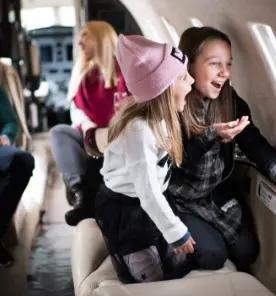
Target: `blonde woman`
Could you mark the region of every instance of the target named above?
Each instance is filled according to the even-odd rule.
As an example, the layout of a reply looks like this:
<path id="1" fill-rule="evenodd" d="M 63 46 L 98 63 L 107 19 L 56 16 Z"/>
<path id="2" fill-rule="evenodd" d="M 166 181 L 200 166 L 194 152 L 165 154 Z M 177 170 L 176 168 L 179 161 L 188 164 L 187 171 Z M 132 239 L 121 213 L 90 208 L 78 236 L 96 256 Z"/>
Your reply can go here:
<path id="1" fill-rule="evenodd" d="M 100 184 L 102 179 L 99 173 L 102 163 L 102 157 L 94 158 L 88 156 L 88 154 L 95 156 L 101 156 L 96 143 L 95 134 L 97 129 L 107 127 L 114 113 L 113 97 L 116 92 L 125 93 L 126 91 L 124 80 L 114 57 L 114 54 L 117 41 L 117 36 L 112 26 L 106 22 L 102 21 L 90 21 L 84 25 L 80 32 L 79 41 L 80 52 L 73 72 L 69 90 L 69 98 L 71 102 L 71 114 L 72 126 L 64 125 L 55 126 L 51 131 L 51 141 L 54 157 L 66 183 L 72 194 L 72 202 L 74 209 L 66 213 L 65 218 L 66 222 L 70 225 L 75 225 L 84 218 L 93 216 L 93 209 L 94 197 Z M 91 170 L 87 172 L 88 166 L 88 161 Z M 90 179 L 87 180 L 88 174 Z"/>
<path id="2" fill-rule="evenodd" d="M 157 43 L 140 36 L 127 36 L 119 35 L 117 58 L 129 88 L 134 97 L 134 101 L 123 107 L 114 118 L 109 129 L 109 144 L 104 153 L 104 163 L 101 171 L 104 181 L 96 197 L 95 210 L 96 220 L 101 229 L 112 257 L 115 268 L 122 281 L 143 282 L 160 280 L 177 276 L 174 267 L 174 257 L 183 258 L 180 254 L 193 253 L 195 243 L 188 230 L 174 211 L 174 201 L 166 198 L 166 191 L 170 175 L 171 161 L 177 166 L 182 160 L 182 145 L 180 124 L 178 115 L 184 108 L 186 94 L 190 91 L 193 80 L 187 71 L 187 58 L 178 50 L 166 44 Z M 179 276 L 185 274 L 189 269 L 179 269 Z"/>

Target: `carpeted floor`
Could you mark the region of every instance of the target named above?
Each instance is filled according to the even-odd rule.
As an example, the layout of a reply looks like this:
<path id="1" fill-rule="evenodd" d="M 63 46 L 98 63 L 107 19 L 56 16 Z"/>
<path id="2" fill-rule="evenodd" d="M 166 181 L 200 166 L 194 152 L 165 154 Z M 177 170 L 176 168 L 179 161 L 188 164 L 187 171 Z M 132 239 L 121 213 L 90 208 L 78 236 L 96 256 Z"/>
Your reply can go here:
<path id="1" fill-rule="evenodd" d="M 65 196 L 65 188 L 61 177 L 53 161 L 50 166 L 45 203 L 45 214 L 43 217 L 43 223 L 41 227 L 40 232 L 34 244 L 29 261 L 27 281 L 27 291 L 25 296 L 74 296 L 71 270 L 71 249 L 73 232 L 73 228 L 64 223 L 64 214 L 69 208 Z"/>
<path id="2" fill-rule="evenodd" d="M 49 224 L 43 225 L 32 252 L 29 263 L 27 296 L 73 296 L 73 284 L 71 274 L 70 256 L 71 250 L 72 229 L 64 223 Z"/>

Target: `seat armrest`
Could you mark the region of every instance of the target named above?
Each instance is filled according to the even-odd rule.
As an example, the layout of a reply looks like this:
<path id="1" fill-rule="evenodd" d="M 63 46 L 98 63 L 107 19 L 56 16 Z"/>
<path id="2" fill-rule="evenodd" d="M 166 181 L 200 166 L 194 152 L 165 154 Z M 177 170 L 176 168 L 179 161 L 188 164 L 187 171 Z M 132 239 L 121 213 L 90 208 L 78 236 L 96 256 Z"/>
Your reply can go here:
<path id="1" fill-rule="evenodd" d="M 94 219 L 85 219 L 78 224 L 75 230 L 72 247 L 72 254 L 71 258 L 72 272 L 75 292 L 77 296 L 77 291 L 81 285 L 83 281 L 97 269 L 108 255 L 108 251 L 104 242 L 101 232 Z"/>

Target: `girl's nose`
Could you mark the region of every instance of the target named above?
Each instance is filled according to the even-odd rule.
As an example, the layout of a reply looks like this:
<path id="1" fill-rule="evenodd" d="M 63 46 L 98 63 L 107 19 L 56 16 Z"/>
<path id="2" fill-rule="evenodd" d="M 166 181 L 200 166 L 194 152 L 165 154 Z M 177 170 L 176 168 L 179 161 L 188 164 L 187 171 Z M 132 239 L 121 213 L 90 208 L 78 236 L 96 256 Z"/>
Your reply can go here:
<path id="1" fill-rule="evenodd" d="M 228 78 L 230 77 L 230 68 L 229 70 L 228 66 L 222 66 L 220 70 L 220 76 Z"/>
<path id="2" fill-rule="evenodd" d="M 189 82 L 191 85 L 195 82 L 194 78 L 189 74 L 191 73 L 188 73 L 189 78 Z"/>

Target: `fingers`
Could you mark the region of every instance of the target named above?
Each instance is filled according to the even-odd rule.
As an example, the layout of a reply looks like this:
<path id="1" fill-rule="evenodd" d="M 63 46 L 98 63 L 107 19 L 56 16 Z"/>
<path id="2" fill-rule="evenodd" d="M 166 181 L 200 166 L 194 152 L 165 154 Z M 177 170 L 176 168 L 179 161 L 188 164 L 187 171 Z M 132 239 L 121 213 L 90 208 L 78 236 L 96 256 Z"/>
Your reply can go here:
<path id="1" fill-rule="evenodd" d="M 214 124 L 214 126 L 218 134 L 221 138 L 221 140 L 223 143 L 227 143 L 232 141 L 239 133 L 243 131 L 246 126 L 250 124 L 249 117 L 247 116 L 243 116 L 239 119 L 234 120 L 236 121 L 232 121 L 225 123 L 220 123 Z"/>
<path id="2" fill-rule="evenodd" d="M 196 243 L 191 236 L 190 239 L 183 245 L 175 249 L 174 248 L 174 253 L 177 255 L 183 253 L 188 253 L 186 254 L 190 253 L 193 254 L 194 252 L 194 246 Z"/>
<path id="3" fill-rule="evenodd" d="M 226 124 L 228 128 L 232 128 L 236 127 L 239 123 L 239 119 L 237 119 L 237 120 L 226 123 Z"/>
<path id="4" fill-rule="evenodd" d="M 236 127 L 231 128 L 231 131 L 230 132 L 234 137 L 242 131 L 243 131 L 246 126 L 250 123 L 248 120 L 248 117 L 246 116 L 247 118 L 242 118 Z"/>

